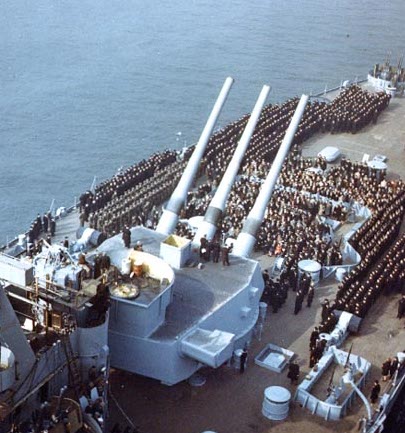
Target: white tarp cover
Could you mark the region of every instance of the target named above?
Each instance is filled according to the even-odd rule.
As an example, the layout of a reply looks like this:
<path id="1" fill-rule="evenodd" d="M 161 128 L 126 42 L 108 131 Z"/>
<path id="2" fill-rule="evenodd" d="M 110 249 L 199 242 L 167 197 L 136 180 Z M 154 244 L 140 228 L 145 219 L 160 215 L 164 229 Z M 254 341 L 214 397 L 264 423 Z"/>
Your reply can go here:
<path id="1" fill-rule="evenodd" d="M 341 154 L 340 150 L 338 148 L 330 146 L 327 146 L 318 153 L 318 156 L 320 156 L 326 159 L 327 162 L 332 162 L 336 160 Z"/>

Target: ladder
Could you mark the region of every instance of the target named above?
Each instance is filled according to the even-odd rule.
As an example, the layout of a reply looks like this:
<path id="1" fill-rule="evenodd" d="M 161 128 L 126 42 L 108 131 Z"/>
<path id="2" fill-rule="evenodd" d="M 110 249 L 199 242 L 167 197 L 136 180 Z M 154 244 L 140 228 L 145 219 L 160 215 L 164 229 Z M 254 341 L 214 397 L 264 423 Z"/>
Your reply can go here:
<path id="1" fill-rule="evenodd" d="M 70 338 L 70 333 L 66 332 L 62 334 L 62 340 L 63 346 L 68 368 L 70 378 L 70 382 L 74 390 L 76 397 L 78 401 L 82 393 L 81 386 L 82 382 L 76 354 L 74 354 Z"/>

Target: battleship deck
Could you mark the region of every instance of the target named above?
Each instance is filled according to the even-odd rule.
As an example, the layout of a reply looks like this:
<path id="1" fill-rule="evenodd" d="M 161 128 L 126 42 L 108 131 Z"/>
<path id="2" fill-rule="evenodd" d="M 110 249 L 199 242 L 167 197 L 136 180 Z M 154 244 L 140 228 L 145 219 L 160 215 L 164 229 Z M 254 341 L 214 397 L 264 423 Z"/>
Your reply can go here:
<path id="1" fill-rule="evenodd" d="M 364 407 L 357 398 L 347 416 L 339 422 L 327 422 L 292 402 L 287 420 L 280 422 L 267 420 L 261 413 L 264 388 L 273 385 L 285 386 L 294 395 L 295 387 L 291 386 L 284 370 L 280 375 L 255 364 L 254 359 L 268 343 L 273 343 L 295 352 L 298 356 L 302 379 L 309 371 L 309 336 L 314 326 L 320 323 L 320 302 L 325 298 L 334 298 L 338 282 L 331 277 L 322 281 L 318 288 L 311 308 L 304 308 L 296 317 L 293 313 L 295 300 L 291 294 L 277 314 L 268 313 L 260 341 L 254 339 L 249 349 L 248 368 L 242 376 L 233 368 L 225 366 L 215 370 L 207 368 L 200 372 L 206 377 L 206 385 L 198 388 L 192 387 L 186 382 L 170 387 L 165 386 L 154 380 L 117 370 L 111 373 L 112 392 L 131 419 L 139 428 L 141 433 L 199 433 L 205 430 L 212 430 L 219 433 L 246 433 L 251 432 L 266 433 L 272 431 L 282 432 L 310 431 L 314 433 L 330 431 L 337 432 L 356 432 L 358 419 L 366 412 Z M 361 160 L 364 154 L 374 155 L 383 154 L 387 156 L 388 178 L 405 178 L 405 99 L 393 99 L 388 109 L 381 114 L 376 125 L 370 125 L 357 134 L 318 134 L 303 144 L 303 156 L 314 156 L 326 146 L 337 146 L 345 157 L 354 160 Z M 387 356 L 391 356 L 404 349 L 405 331 L 396 316 L 398 296 L 393 295 L 389 297 L 380 297 L 363 322 L 359 333 L 348 338 L 342 348 L 347 350 L 353 342 L 353 352 L 372 362 L 372 368 L 364 393 L 369 396 L 373 379 L 380 378 L 380 366 Z M 73 210 L 67 217 L 58 221 L 55 242 L 62 241 L 67 234 L 70 238 L 78 226 L 77 210 Z M 237 268 L 239 259 L 231 256 L 231 267 L 222 269 L 224 281 Z M 115 405 L 111 404 L 111 426 L 116 422 L 126 423 Z M 263 269 L 271 268 L 274 260 L 267 256 L 255 255 Z M 169 322 L 166 329 L 158 332 L 171 332 Z M 212 266 L 223 266 L 208 264 L 207 271 Z M 155 336 L 164 339 L 163 335 Z"/>
<path id="2" fill-rule="evenodd" d="M 289 384 L 285 370 L 279 374 L 254 364 L 254 359 L 268 343 L 273 343 L 297 353 L 301 372 L 301 380 L 309 371 L 309 337 L 313 327 L 320 323 L 320 302 L 325 298 L 335 298 L 337 283 L 332 277 L 322 281 L 316 292 L 312 308 L 305 307 L 296 317 L 293 313 L 295 300 L 291 294 L 277 314 L 268 313 L 260 341 L 254 339 L 249 350 L 247 371 L 242 375 L 232 367 L 224 366 L 215 370 L 207 368 L 200 372 L 207 379 L 203 387 L 193 387 L 186 382 L 170 387 L 165 386 L 154 380 L 121 371 L 113 371 L 111 375 L 112 392 L 123 409 L 142 433 L 199 433 L 205 430 L 212 430 L 219 433 L 246 433 L 250 432 L 265 433 L 274 431 L 285 433 L 301 431 L 315 433 L 328 432 L 356 432 L 359 418 L 366 413 L 360 400 L 356 399 L 347 416 L 338 422 L 326 421 L 312 414 L 292 401 L 288 418 L 284 421 L 270 421 L 261 414 L 264 388 L 273 385 L 285 386 L 294 395 L 296 387 Z M 336 146 L 350 159 L 361 160 L 365 152 L 370 155 L 383 154 L 387 156 L 388 178 L 405 178 L 404 138 L 405 134 L 405 99 L 394 99 L 387 110 L 380 117 L 377 125 L 368 126 L 358 134 L 318 134 L 306 142 L 303 148 L 303 156 L 314 156 L 325 146 Z M 364 395 L 369 396 L 373 379 L 380 379 L 380 366 L 387 356 L 392 356 L 404 349 L 405 333 L 402 323 L 396 317 L 398 294 L 379 298 L 364 320 L 358 334 L 349 336 L 342 348 L 348 350 L 353 342 L 353 352 L 369 360 L 372 364 Z M 116 422 L 125 423 L 120 412 L 113 403 L 111 409 L 111 426 Z M 270 268 L 274 260 L 266 256 L 257 256 L 263 268 Z M 231 257 L 231 269 L 237 266 L 236 259 Z M 389 383 L 383 384 L 381 394 Z"/>

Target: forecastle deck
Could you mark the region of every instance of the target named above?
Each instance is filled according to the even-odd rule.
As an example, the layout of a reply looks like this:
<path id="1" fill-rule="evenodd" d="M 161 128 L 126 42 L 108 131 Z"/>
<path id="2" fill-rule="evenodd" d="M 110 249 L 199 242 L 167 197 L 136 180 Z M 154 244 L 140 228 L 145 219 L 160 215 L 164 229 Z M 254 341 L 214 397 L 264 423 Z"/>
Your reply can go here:
<path id="1" fill-rule="evenodd" d="M 262 416 L 261 411 L 264 389 L 271 385 L 280 385 L 290 389 L 294 395 L 295 388 L 290 386 L 285 373 L 279 374 L 273 373 L 254 364 L 252 359 L 270 342 L 288 349 L 298 354 L 302 378 L 308 371 L 308 345 L 310 333 L 314 326 L 320 323 L 320 301 L 325 298 L 334 299 L 338 282 L 331 278 L 324 280 L 316 291 L 312 308 L 306 308 L 297 316 L 293 316 L 294 300 L 291 293 L 285 305 L 275 314 L 268 314 L 260 341 L 254 340 L 249 350 L 248 369 L 243 376 L 232 368 L 224 366 L 216 370 L 207 369 L 202 372 L 208 380 L 203 388 L 191 388 L 186 382 L 167 389 L 152 380 L 117 371 L 112 374 L 112 390 L 122 406 L 144 433 L 165 432 L 198 432 L 210 429 L 219 433 L 256 431 L 264 433 L 276 429 L 281 432 L 309 431 L 314 432 L 335 431 L 340 432 L 357 431 L 357 421 L 364 413 L 364 409 L 357 400 L 346 418 L 336 423 L 326 422 L 293 403 L 287 421 L 282 423 L 272 422 Z M 380 115 L 377 125 L 369 126 L 355 135 L 346 133 L 333 135 L 329 134 L 316 135 L 303 145 L 303 156 L 314 156 L 325 146 L 337 146 L 347 158 L 360 161 L 365 153 L 370 155 L 383 154 L 387 156 L 389 179 L 404 178 L 404 147 L 401 141 L 405 134 L 405 101 L 398 99 L 393 99 L 388 110 Z M 404 340 L 404 330 L 396 317 L 397 296 L 381 297 L 369 312 L 358 335 L 347 340 L 342 349 L 348 349 L 354 343 L 353 352 L 372 362 L 371 378 L 380 378 L 380 364 L 388 356 L 392 356 L 402 349 L 401 345 Z M 58 222 L 55 243 L 63 239 L 65 235 L 71 236 L 78 224 L 78 216 L 75 212 Z M 264 269 L 272 266 L 273 258 L 258 255 L 257 259 Z M 166 330 L 157 331 L 156 338 L 164 338 L 166 331 L 172 334 L 168 323 Z M 111 425 L 116 421 L 122 421 L 113 406 Z M 223 277 L 237 267 L 236 261 L 231 259 L 231 266 L 224 272 Z M 371 385 L 370 380 L 364 392 L 369 396 Z"/>
<path id="2" fill-rule="evenodd" d="M 207 369 L 202 371 L 207 380 L 204 387 L 192 388 L 187 382 L 168 388 L 152 380 L 117 371 L 113 373 L 112 391 L 136 425 L 145 433 L 174 432 L 199 432 L 211 430 L 221 433 L 269 432 L 274 431 L 286 433 L 300 431 L 318 433 L 327 431 L 346 432 L 357 431 L 357 422 L 365 412 L 364 406 L 357 399 L 346 417 L 338 422 L 328 422 L 312 415 L 295 403 L 291 403 L 289 417 L 283 422 L 270 421 L 263 417 L 261 410 L 264 388 L 273 385 L 281 385 L 291 390 L 293 396 L 296 388 L 290 385 L 285 371 L 279 375 L 254 364 L 253 360 L 269 341 L 298 354 L 302 379 L 308 371 L 309 353 L 308 344 L 311 331 L 320 321 L 320 302 L 325 298 L 333 299 L 336 293 L 337 281 L 331 278 L 323 281 L 316 291 L 312 308 L 306 308 L 297 316 L 293 315 L 295 297 L 290 294 L 285 305 L 276 314 L 268 313 L 260 340 L 254 340 L 249 350 L 247 371 L 242 375 L 235 369 L 225 366 L 215 370 Z M 365 153 L 370 155 L 383 154 L 388 158 L 388 177 L 393 180 L 405 176 L 405 164 L 403 138 L 405 134 L 405 100 L 393 99 L 388 110 L 381 115 L 377 124 L 366 128 L 357 134 L 318 135 L 307 141 L 303 147 L 303 156 L 313 156 L 326 146 L 337 146 L 347 158 L 360 161 Z M 394 356 L 402 348 L 405 335 L 403 325 L 396 317 L 398 295 L 381 296 L 369 312 L 356 336 L 351 336 L 343 345 L 343 350 L 348 350 L 353 342 L 353 352 L 372 362 L 371 373 L 364 392 L 369 397 L 373 379 L 380 378 L 380 365 L 387 356 Z M 263 268 L 269 268 L 274 260 L 266 256 L 257 256 Z M 112 423 L 121 419 L 113 412 Z"/>

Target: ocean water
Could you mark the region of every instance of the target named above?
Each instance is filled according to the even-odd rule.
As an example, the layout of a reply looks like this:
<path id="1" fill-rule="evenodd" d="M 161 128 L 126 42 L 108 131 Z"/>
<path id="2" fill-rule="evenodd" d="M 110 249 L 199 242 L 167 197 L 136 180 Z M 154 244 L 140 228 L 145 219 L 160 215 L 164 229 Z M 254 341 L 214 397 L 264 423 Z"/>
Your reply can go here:
<path id="1" fill-rule="evenodd" d="M 224 80 L 229 75 L 236 79 L 220 119 L 218 127 L 252 110 L 263 83 L 273 87 L 267 102 L 280 102 L 289 97 L 337 85 L 343 80 L 364 77 L 374 63 L 383 61 L 389 50 L 395 63 L 404 52 L 405 28 L 402 21 L 405 11 L 405 0 L 373 0 L 255 0 L 245 1 L 175 0 L 171 1 L 109 0 L 2 0 L 0 8 L 0 244 L 26 230 L 37 213 L 46 211 L 54 198 L 56 206 L 70 206 L 81 192 L 89 188 L 95 175 L 99 181 L 114 174 L 118 167 L 130 165 L 158 150 L 182 147 L 197 141 Z"/>

